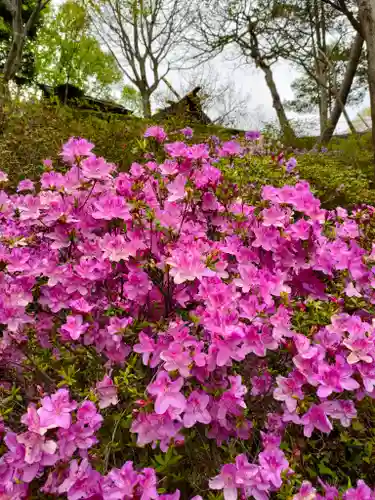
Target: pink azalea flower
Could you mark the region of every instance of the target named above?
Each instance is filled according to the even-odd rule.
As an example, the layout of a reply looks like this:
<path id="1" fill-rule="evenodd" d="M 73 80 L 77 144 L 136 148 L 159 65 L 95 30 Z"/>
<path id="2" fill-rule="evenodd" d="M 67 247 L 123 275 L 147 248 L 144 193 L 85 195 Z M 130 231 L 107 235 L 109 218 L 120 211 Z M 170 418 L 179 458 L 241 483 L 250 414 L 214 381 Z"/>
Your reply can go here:
<path id="1" fill-rule="evenodd" d="M 188 152 L 188 148 L 186 144 L 182 142 L 175 142 L 173 143 L 165 144 L 164 148 L 168 155 L 174 158 L 181 158 L 186 157 Z"/>
<path id="2" fill-rule="evenodd" d="M 298 352 L 298 355 L 303 359 L 311 359 L 315 357 L 317 355 L 318 351 L 317 347 L 315 347 L 311 346 L 311 342 L 310 341 L 306 336 L 299 334 L 295 334 L 293 337 L 294 342 Z"/>
<path id="3" fill-rule="evenodd" d="M 271 386 L 272 382 L 272 378 L 269 372 L 266 371 L 266 372 L 259 376 L 253 376 L 251 379 L 252 388 L 251 391 L 251 395 L 254 396 L 264 395 L 267 394 Z"/>
<path id="4" fill-rule="evenodd" d="M 114 168 L 112 164 L 107 163 L 104 158 L 98 157 L 92 155 L 87 158 L 81 162 L 82 173 L 86 178 L 94 180 L 105 180 L 109 178 Z"/>
<path id="5" fill-rule="evenodd" d="M 113 262 L 120 262 L 120 260 L 129 260 L 130 257 L 135 257 L 138 251 L 146 248 L 146 246 L 139 238 L 131 236 L 127 238 L 121 234 L 113 235 L 106 233 L 99 243 L 100 247 L 103 251 L 103 256 Z"/>
<path id="6" fill-rule="evenodd" d="M 351 334 L 348 338 L 343 341 L 343 345 L 351 351 L 347 358 L 347 361 L 350 365 L 358 363 L 360 361 L 367 363 L 371 363 L 373 360 L 372 353 L 374 350 L 374 344 L 373 340 L 369 338 L 362 332 Z"/>
<path id="7" fill-rule="evenodd" d="M 231 464 L 227 464 L 222 467 L 219 475 L 214 478 L 209 480 L 209 485 L 210 489 L 215 490 L 223 490 L 224 498 L 226 500 L 237 500 L 237 492 L 236 477 L 237 469 L 235 465 Z"/>
<path id="8" fill-rule="evenodd" d="M 124 293 L 127 297 L 130 300 L 142 302 L 145 298 L 152 288 L 152 285 L 147 273 L 146 273 L 140 269 L 132 269 L 128 275 L 128 278 L 124 285 Z"/>
<path id="9" fill-rule="evenodd" d="M 150 468 L 143 468 L 142 473 L 138 477 L 138 487 L 140 491 L 140 500 L 148 500 L 160 498 L 157 492 L 157 478 L 154 469 Z"/>
<path id="10" fill-rule="evenodd" d="M 324 410 L 326 414 L 335 419 L 340 420 L 341 425 L 345 427 L 349 427 L 353 418 L 356 418 L 357 414 L 353 401 L 349 400 L 335 400 L 333 401 L 327 401 L 323 403 Z"/>
<path id="11" fill-rule="evenodd" d="M 117 389 L 112 380 L 108 375 L 105 375 L 102 381 L 97 382 L 96 387 L 96 391 L 99 397 L 99 408 L 102 409 L 106 408 L 112 405 L 117 405 L 118 402 Z"/>
<path id="12" fill-rule="evenodd" d="M 267 209 L 263 209 L 260 214 L 262 217 L 262 222 L 263 226 L 270 227 L 270 226 L 277 227 L 284 227 L 288 221 L 290 217 L 290 213 L 288 213 L 279 206 L 273 206 Z"/>
<path id="13" fill-rule="evenodd" d="M 172 202 L 184 199 L 186 195 L 185 186 L 187 181 L 186 177 L 180 174 L 172 181 L 167 185 L 168 193 L 169 191 L 168 202 Z"/>
<path id="14" fill-rule="evenodd" d="M 132 163 L 130 171 L 130 172 L 133 177 L 137 178 L 141 177 L 144 173 L 145 171 L 143 167 L 143 166 L 136 162 Z"/>
<path id="15" fill-rule="evenodd" d="M 226 141 L 228 142 L 224 142 L 219 150 L 219 156 L 225 157 L 228 156 L 237 156 L 241 154 L 243 150 L 242 146 L 237 142 L 235 141 Z"/>
<path id="16" fill-rule="evenodd" d="M 169 159 L 166 159 L 163 163 L 159 165 L 159 169 L 163 176 L 164 175 L 173 175 L 177 173 L 178 171 L 178 165 L 177 161 Z"/>
<path id="17" fill-rule="evenodd" d="M 312 487 L 311 483 L 307 481 L 304 481 L 299 491 L 296 495 L 294 495 L 292 500 L 316 500 L 317 496 L 316 493 L 316 489 Z"/>
<path id="18" fill-rule="evenodd" d="M 154 340 L 144 333 L 140 331 L 139 336 L 139 343 L 134 345 L 133 351 L 137 353 L 142 354 L 142 360 L 143 364 L 147 366 L 149 362 L 151 355 L 155 352 L 156 346 Z M 156 367 L 151 364 L 151 367 Z"/>
<path id="19" fill-rule="evenodd" d="M 138 434 L 137 445 L 142 446 L 152 443 L 154 448 L 158 440 L 160 443 L 160 448 L 164 451 L 168 451 L 169 444 L 172 439 L 183 441 L 183 436 L 179 433 L 182 427 L 181 423 L 176 420 L 174 415 L 173 418 L 168 410 L 164 415 L 159 415 L 155 413 L 140 413 L 133 422 L 130 431 Z"/>
<path id="20" fill-rule="evenodd" d="M 279 347 L 279 343 L 273 338 L 272 334 L 271 329 L 267 327 L 247 326 L 245 329 L 245 333 L 243 345 L 241 349 L 241 355 L 245 356 L 250 353 L 253 353 L 260 357 L 266 356 L 267 350 L 275 351 Z"/>
<path id="21" fill-rule="evenodd" d="M 216 186 L 222 176 L 222 174 L 219 169 L 216 168 L 209 164 L 204 164 L 202 169 L 195 172 L 194 177 L 194 182 L 197 187 L 201 189 L 207 186 Z"/>
<path id="22" fill-rule="evenodd" d="M 243 293 L 247 293 L 258 284 L 258 270 L 256 266 L 251 263 L 246 264 L 239 264 L 238 269 L 241 278 L 234 278 L 234 282 L 238 287 L 242 289 Z"/>
<path id="23" fill-rule="evenodd" d="M 77 412 L 77 423 L 83 423 L 87 427 L 88 427 L 94 431 L 96 431 L 100 428 L 103 421 L 103 417 L 99 414 L 95 405 L 92 401 L 85 400 L 80 406 Z"/>
<path id="24" fill-rule="evenodd" d="M 167 137 L 167 135 L 163 128 L 159 126 L 151 126 L 145 131 L 144 136 L 145 137 L 154 137 L 157 142 L 162 143 Z"/>
<path id="25" fill-rule="evenodd" d="M 343 392 L 343 390 L 354 390 L 360 387 L 357 381 L 352 378 L 353 371 L 342 356 L 336 356 L 336 362 L 334 366 L 323 363 L 319 365 L 318 372 L 316 376 L 317 383 L 320 384 L 317 391 L 317 395 L 322 398 L 328 397 L 333 392 Z"/>
<path id="26" fill-rule="evenodd" d="M 257 226 L 257 227 L 252 228 L 256 238 L 253 242 L 252 245 L 257 248 L 260 247 L 267 251 L 274 251 L 278 247 L 280 239 L 280 234 L 277 228 L 273 227 L 266 227 L 262 225 Z"/>
<path id="27" fill-rule="evenodd" d="M 40 434 L 43 435 L 47 432 L 47 428 L 42 428 L 40 425 L 40 419 L 35 406 L 34 404 L 29 404 L 28 408 L 27 409 L 27 413 L 22 416 L 21 418 L 21 422 L 28 427 L 28 430 L 34 433 Z"/>
<path id="28" fill-rule="evenodd" d="M 364 481 L 360 480 L 358 480 L 356 488 L 351 488 L 345 492 L 343 496 L 343 500 L 374 500 L 375 498 L 375 493 L 366 485 Z"/>
<path id="29" fill-rule="evenodd" d="M 364 363 L 359 363 L 357 366 L 360 374 L 366 391 L 370 393 L 374 390 L 375 386 L 375 368 L 372 364 Z"/>
<path id="30" fill-rule="evenodd" d="M 219 402 L 217 404 L 217 418 L 222 426 L 225 427 L 227 426 L 227 415 L 241 416 L 243 412 L 242 410 L 246 408 L 246 404 L 243 398 L 247 391 L 247 389 L 242 383 L 241 376 L 229 376 L 229 378 L 231 385 L 230 389 L 224 392 L 220 398 Z"/>
<path id="31" fill-rule="evenodd" d="M 273 395 L 274 399 L 284 402 L 289 412 L 292 413 L 296 410 L 297 404 L 297 400 L 304 400 L 304 394 L 302 390 L 302 386 L 304 382 L 304 378 L 296 371 L 291 374 L 288 378 L 280 376 L 276 376 L 277 387 L 274 391 Z"/>
<path id="32" fill-rule="evenodd" d="M 188 152 L 188 157 L 193 160 L 200 160 L 209 158 L 209 150 L 207 144 L 194 144 L 189 147 Z"/>
<path id="33" fill-rule="evenodd" d="M 311 231 L 311 223 L 310 223 L 304 219 L 300 219 L 293 224 L 292 224 L 287 227 L 286 232 L 291 235 L 294 239 L 299 240 L 303 240 L 305 241 L 309 239 Z"/>
<path id="34" fill-rule="evenodd" d="M 95 307 L 94 305 L 90 305 L 82 296 L 81 298 L 74 300 L 70 301 L 70 304 L 69 304 L 72 309 L 82 313 L 88 313 Z"/>
<path id="35" fill-rule="evenodd" d="M 172 382 L 165 370 L 158 373 L 155 381 L 148 386 L 147 390 L 151 395 L 156 396 L 155 405 L 155 412 L 160 415 L 164 414 L 169 408 L 173 408 L 175 412 L 181 413 L 186 409 L 186 399 L 180 392 L 181 389 L 184 383 L 184 379 L 180 377 L 176 380 Z"/>
<path id="36" fill-rule="evenodd" d="M 272 448 L 265 450 L 259 454 L 259 463 L 262 469 L 261 474 L 265 480 L 269 481 L 275 488 L 280 488 L 282 484 L 281 473 L 289 467 L 289 464 L 285 457 L 284 453 L 280 449 L 276 448 Z"/>
<path id="37" fill-rule="evenodd" d="M 301 421 L 304 428 L 304 435 L 310 438 L 315 428 L 327 434 L 329 434 L 332 429 L 332 423 L 328 420 L 325 409 L 324 404 L 318 405 L 313 404 L 307 412 L 302 417 Z"/>
<path id="38" fill-rule="evenodd" d="M 99 220 L 111 220 L 115 218 L 126 220 L 130 220 L 131 218 L 128 206 L 122 197 L 118 196 L 105 194 L 106 195 L 101 196 L 98 200 L 94 202 L 94 210 L 92 213 L 92 218 Z"/>
<path id="39" fill-rule="evenodd" d="M 28 191 L 34 191 L 35 187 L 33 182 L 31 180 L 27 179 L 20 181 L 17 187 L 17 192 Z"/>
<path id="40" fill-rule="evenodd" d="M 164 362 L 164 369 L 170 372 L 177 370 L 181 376 L 186 377 L 190 376 L 190 371 L 191 357 L 188 351 L 185 350 L 183 346 L 180 342 L 174 342 L 169 345 L 168 349 L 161 352 L 160 357 Z"/>
<path id="41" fill-rule="evenodd" d="M 115 179 L 114 183 L 117 193 L 123 196 L 127 197 L 131 197 L 132 195 L 132 180 L 129 174 L 121 172 Z"/>
<path id="42" fill-rule="evenodd" d="M 104 480 L 103 488 L 104 492 L 104 498 L 134 498 L 135 488 L 138 483 L 138 474 L 133 468 L 133 464 L 131 461 L 127 461 L 122 467 L 121 469 L 112 469 Z"/>
<path id="43" fill-rule="evenodd" d="M 220 204 L 218 203 L 217 199 L 213 193 L 207 192 L 203 194 L 202 201 L 202 209 L 208 211 L 214 211 L 219 209 L 220 208 Z"/>
<path id="44" fill-rule="evenodd" d="M 209 424 L 211 421 L 211 416 L 207 409 L 210 399 L 209 395 L 201 391 L 193 391 L 188 398 L 186 407 L 185 412 L 183 418 L 184 426 L 187 428 L 193 427 L 197 421 L 204 424 Z"/>
<path id="45" fill-rule="evenodd" d="M 46 440 L 45 437 L 33 432 L 26 432 L 17 436 L 17 442 L 24 446 L 25 452 L 24 459 L 27 464 L 31 465 L 37 463 L 43 465 L 53 465 L 58 461 L 58 457 L 55 453 L 58 445 L 52 440 Z"/>
<path id="46" fill-rule="evenodd" d="M 66 493 L 69 500 L 78 500 L 84 498 L 95 498 L 95 496 L 101 493 L 101 486 L 100 488 L 101 476 L 97 471 L 93 470 L 87 459 L 85 459 L 79 464 L 75 459 L 71 462 L 69 467 L 68 476 L 58 488 L 58 493 L 61 494 Z"/>
<path id="47" fill-rule="evenodd" d="M 68 163 L 73 164 L 78 161 L 82 158 L 89 156 L 93 154 L 91 150 L 95 146 L 84 139 L 71 137 L 68 142 L 63 145 L 63 149 L 61 155 L 64 161 Z"/>
<path id="48" fill-rule="evenodd" d="M 59 428 L 68 429 L 71 424 L 71 412 L 76 409 L 77 405 L 76 401 L 70 401 L 69 391 L 66 389 L 60 389 L 51 396 L 43 397 L 41 401 L 42 406 L 37 411 L 40 421 L 41 427 L 48 429 Z"/>
<path id="49" fill-rule="evenodd" d="M 348 297 L 361 297 L 361 293 L 358 290 L 354 285 L 353 282 L 349 282 L 345 288 L 345 292 Z"/>
<path id="50" fill-rule="evenodd" d="M 176 284 L 180 284 L 188 281 L 192 281 L 196 279 L 201 279 L 204 277 L 210 277 L 215 276 L 215 272 L 207 268 L 202 260 L 202 257 L 199 251 L 193 248 L 183 250 L 175 250 L 172 255 L 165 261 L 171 268 L 170 273 L 173 277 Z"/>
<path id="51" fill-rule="evenodd" d="M 73 340 L 78 340 L 87 330 L 89 326 L 89 323 L 83 323 L 83 317 L 80 315 L 69 315 L 66 320 L 66 323 L 61 327 L 61 331 Z"/>
<path id="52" fill-rule="evenodd" d="M 339 493 L 337 488 L 329 485 L 325 483 L 319 478 L 318 479 L 319 484 L 323 487 L 325 496 L 325 500 L 338 500 L 339 496 Z"/>
<path id="53" fill-rule="evenodd" d="M 46 172 L 42 174 L 40 181 L 42 189 L 54 189 L 54 188 L 58 189 L 63 187 L 64 185 L 64 176 L 60 173 L 53 171 L 49 171 L 51 172 Z"/>

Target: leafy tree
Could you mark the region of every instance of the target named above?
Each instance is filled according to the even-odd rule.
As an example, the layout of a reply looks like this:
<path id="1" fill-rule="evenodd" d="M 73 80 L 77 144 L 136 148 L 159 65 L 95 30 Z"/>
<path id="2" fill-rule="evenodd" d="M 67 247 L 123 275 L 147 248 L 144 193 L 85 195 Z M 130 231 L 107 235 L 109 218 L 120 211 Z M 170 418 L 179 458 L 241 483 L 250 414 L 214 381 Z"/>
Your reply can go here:
<path id="1" fill-rule="evenodd" d="M 338 91 L 340 87 L 345 74 L 345 70 L 350 54 L 350 48 L 336 44 L 328 47 L 326 50 L 325 87 L 320 83 L 314 72 L 317 66 L 301 68 L 305 71 L 300 77 L 293 81 L 291 86 L 294 93 L 294 98 L 285 103 L 287 108 L 299 113 L 314 112 L 317 108 L 321 112 L 322 100 L 322 93 L 326 93 L 323 103 L 326 103 L 326 109 L 322 110 L 325 113 L 320 113 L 321 117 L 321 132 L 324 132 L 329 116 L 332 112 Z M 347 104 L 354 106 L 358 106 L 362 101 L 367 88 L 366 73 L 366 61 L 363 53 L 362 58 L 357 70 L 350 93 L 347 100 Z M 344 113 L 347 119 L 347 114 Z"/>
<path id="2" fill-rule="evenodd" d="M 46 10 L 42 10 L 36 21 L 30 28 L 21 58 L 20 64 L 13 79 L 17 84 L 29 83 L 32 79 L 35 73 L 35 62 L 34 53 L 31 42 L 36 39 L 37 33 L 42 24 Z M 0 71 L 3 72 L 12 43 L 13 35 L 12 24 L 13 18 L 12 13 L 8 8 L 5 2 L 0 2 Z M 24 0 L 22 6 L 22 16 L 24 23 L 28 22 L 35 8 L 37 2 L 34 0 Z"/>
<path id="3" fill-rule="evenodd" d="M 142 115 L 142 97 L 138 90 L 130 85 L 126 85 L 122 88 L 121 97 L 121 102 L 124 106 L 138 115 Z"/>
<path id="4" fill-rule="evenodd" d="M 72 84 L 87 92 L 98 95 L 108 94 L 111 84 L 121 81 L 121 75 L 114 57 L 102 49 L 98 40 L 92 35 L 90 21 L 85 8 L 74 0 L 69 0 L 60 7 L 57 13 L 53 13 L 47 18 L 44 26 L 40 32 L 35 46 L 37 78 L 40 83 L 53 85 Z"/>

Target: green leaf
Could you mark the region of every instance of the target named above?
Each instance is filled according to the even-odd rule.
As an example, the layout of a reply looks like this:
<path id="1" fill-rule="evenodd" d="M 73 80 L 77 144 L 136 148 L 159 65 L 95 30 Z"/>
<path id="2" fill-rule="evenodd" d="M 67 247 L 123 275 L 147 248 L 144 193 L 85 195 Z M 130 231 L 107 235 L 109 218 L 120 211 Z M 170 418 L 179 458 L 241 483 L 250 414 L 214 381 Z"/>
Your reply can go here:
<path id="1" fill-rule="evenodd" d="M 319 473 L 323 475 L 328 475 L 332 477 L 336 477 L 336 474 L 328 467 L 322 462 L 321 461 L 318 465 Z"/>

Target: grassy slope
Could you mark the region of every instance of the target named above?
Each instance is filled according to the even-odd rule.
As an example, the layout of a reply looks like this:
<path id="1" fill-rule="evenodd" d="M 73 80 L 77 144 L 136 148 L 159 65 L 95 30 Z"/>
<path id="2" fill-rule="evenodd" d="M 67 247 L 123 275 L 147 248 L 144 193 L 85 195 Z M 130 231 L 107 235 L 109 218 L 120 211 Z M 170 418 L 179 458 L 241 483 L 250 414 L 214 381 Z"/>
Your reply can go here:
<path id="1" fill-rule="evenodd" d="M 56 161 L 62 144 L 72 136 L 82 136 L 96 144 L 96 154 L 103 156 L 109 161 L 116 163 L 122 170 L 126 170 L 135 158 L 139 160 L 137 143 L 142 140 L 144 131 L 153 122 L 133 117 L 127 117 L 117 118 L 109 117 L 109 121 L 99 118 L 97 114 L 78 112 L 66 107 L 47 107 L 37 104 L 27 106 L 17 111 L 10 119 L 4 134 L 0 139 L 0 169 L 8 172 L 12 180 L 16 181 L 27 176 L 35 178 L 39 173 L 42 159 L 50 158 Z M 211 135 L 217 135 L 222 139 L 229 139 L 236 131 L 219 127 L 198 125 L 194 127 L 196 141 L 204 140 Z M 163 124 L 168 132 L 176 130 L 187 124 L 174 121 Z"/>
<path id="2" fill-rule="evenodd" d="M 92 113 L 77 112 L 67 107 L 33 105 L 29 104 L 12 115 L 4 134 L 0 139 L 0 169 L 8 172 L 14 184 L 24 177 L 37 178 L 41 171 L 41 159 L 50 158 L 58 163 L 60 147 L 71 136 L 85 137 L 96 145 L 96 153 L 117 164 L 120 170 L 127 170 L 132 162 L 140 159 L 140 145 L 145 129 L 154 122 L 134 117 L 128 117 L 103 119 Z M 328 154 L 305 154 L 298 157 L 299 169 L 302 178 L 309 180 L 326 206 L 349 205 L 360 203 L 375 203 L 375 192 L 373 188 L 373 171 L 369 135 L 356 138 L 338 139 L 333 141 Z M 274 172 L 275 166 L 266 158 L 247 161 L 237 167 L 243 172 L 243 182 L 273 183 L 278 174 Z M 201 142 L 213 134 L 224 140 L 228 140 L 240 131 L 215 126 L 193 125 L 195 142 Z M 176 140 L 172 133 L 189 124 L 173 119 L 163 123 L 172 140 Z M 301 138 L 297 144 L 299 148 L 311 148 L 311 141 L 309 137 L 310 142 Z"/>

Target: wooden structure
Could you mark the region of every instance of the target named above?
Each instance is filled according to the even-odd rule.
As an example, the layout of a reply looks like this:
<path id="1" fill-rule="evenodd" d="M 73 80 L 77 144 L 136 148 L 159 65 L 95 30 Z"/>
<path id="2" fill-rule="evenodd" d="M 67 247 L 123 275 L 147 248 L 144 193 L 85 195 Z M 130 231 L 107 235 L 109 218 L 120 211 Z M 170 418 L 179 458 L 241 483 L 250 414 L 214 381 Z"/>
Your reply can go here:
<path id="1" fill-rule="evenodd" d="M 46 85 L 39 84 L 45 98 L 52 100 L 54 99 L 58 102 L 78 109 L 94 111 L 120 115 L 129 115 L 133 113 L 124 107 L 111 101 L 96 99 L 85 95 L 83 91 L 77 87 L 69 84 L 65 85 L 65 84 L 54 87 Z"/>
<path id="2" fill-rule="evenodd" d="M 209 117 L 204 113 L 198 93 L 201 91 L 201 87 L 197 87 L 177 102 L 168 101 L 169 105 L 168 107 L 156 112 L 152 117 L 158 120 L 170 117 L 171 116 L 175 116 L 189 120 L 189 121 L 208 125 L 212 123 Z"/>

